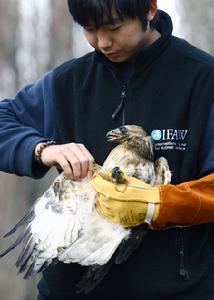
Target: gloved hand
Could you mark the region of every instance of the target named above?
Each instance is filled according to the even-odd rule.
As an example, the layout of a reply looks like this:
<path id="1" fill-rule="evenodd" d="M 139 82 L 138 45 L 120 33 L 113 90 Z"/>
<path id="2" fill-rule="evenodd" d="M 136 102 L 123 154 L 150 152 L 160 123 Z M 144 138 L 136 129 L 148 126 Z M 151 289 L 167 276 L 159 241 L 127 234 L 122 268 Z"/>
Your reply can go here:
<path id="1" fill-rule="evenodd" d="M 111 176 L 110 172 L 101 173 L 101 172 L 94 175 L 92 183 L 94 188 L 97 192 L 96 208 L 99 213 L 108 218 L 111 222 L 115 223 L 120 224 L 125 227 L 133 227 L 145 223 L 149 224 L 156 219 L 159 213 L 160 200 L 160 196 L 159 187 L 152 187 L 151 185 L 147 184 L 142 181 L 132 177 L 125 176 L 123 177 L 124 183 L 120 184 L 116 184 L 112 183 Z"/>
<path id="2" fill-rule="evenodd" d="M 143 223 L 148 223 L 152 229 L 161 229 L 176 226 L 186 226 L 206 223 L 214 221 L 214 174 L 209 175 L 197 180 L 187 182 L 176 185 L 168 184 L 154 187 L 132 177 L 124 176 L 125 184 L 116 184 L 111 182 L 111 173 L 101 171 L 94 175 L 92 183 L 94 188 L 97 192 L 96 210 L 111 222 L 119 224 L 125 227 L 132 227 L 137 226 Z"/>

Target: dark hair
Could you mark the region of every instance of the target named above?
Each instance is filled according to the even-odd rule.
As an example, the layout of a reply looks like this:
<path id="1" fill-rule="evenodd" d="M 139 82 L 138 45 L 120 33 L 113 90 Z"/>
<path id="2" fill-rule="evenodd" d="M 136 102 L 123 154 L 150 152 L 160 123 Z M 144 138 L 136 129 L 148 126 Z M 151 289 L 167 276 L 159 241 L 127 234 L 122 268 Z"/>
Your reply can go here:
<path id="1" fill-rule="evenodd" d="M 113 23 L 112 16 L 112 8 L 115 9 L 118 16 L 122 21 L 126 17 L 134 19 L 135 18 L 139 18 L 141 22 L 144 30 L 147 26 L 147 15 L 149 11 L 151 4 L 151 0 L 68 0 L 68 4 L 69 10 L 75 22 L 79 23 L 80 25 L 84 27 L 88 25 L 91 20 L 98 28 L 104 24 L 104 17 L 105 19 L 105 23 Z M 151 27 L 154 27 L 154 23 L 153 21 L 150 23 Z"/>

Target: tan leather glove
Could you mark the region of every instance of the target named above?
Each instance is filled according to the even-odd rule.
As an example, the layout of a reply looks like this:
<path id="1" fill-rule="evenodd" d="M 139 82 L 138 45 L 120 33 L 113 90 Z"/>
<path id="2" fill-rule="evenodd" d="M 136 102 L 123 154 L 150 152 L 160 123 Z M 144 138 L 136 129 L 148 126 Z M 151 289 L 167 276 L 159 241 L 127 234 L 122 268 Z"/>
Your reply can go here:
<path id="1" fill-rule="evenodd" d="M 158 217 L 159 212 L 160 200 L 160 195 L 158 187 L 152 187 L 151 185 L 147 184 L 142 181 L 132 177 L 124 176 L 125 184 L 115 184 L 111 182 L 111 174 L 107 172 L 103 173 L 101 172 L 94 175 L 92 183 L 94 188 L 97 192 L 97 196 L 96 207 L 97 211 L 102 215 L 108 218 L 111 222 L 115 223 L 120 224 L 125 227 L 133 227 L 145 223 L 149 224 Z"/>
<path id="2" fill-rule="evenodd" d="M 175 226 L 186 226 L 206 223 L 214 221 L 214 174 L 209 175 L 200 179 L 176 185 L 169 184 L 161 186 L 153 187 L 135 178 L 124 176 L 126 184 L 115 184 L 111 182 L 111 174 L 105 172 L 94 175 L 93 182 L 93 186 L 97 193 L 96 209 L 101 214 L 107 218 L 112 222 L 119 224 L 125 227 L 132 227 L 137 226 L 143 223 L 148 223 L 152 229 L 162 229 Z"/>

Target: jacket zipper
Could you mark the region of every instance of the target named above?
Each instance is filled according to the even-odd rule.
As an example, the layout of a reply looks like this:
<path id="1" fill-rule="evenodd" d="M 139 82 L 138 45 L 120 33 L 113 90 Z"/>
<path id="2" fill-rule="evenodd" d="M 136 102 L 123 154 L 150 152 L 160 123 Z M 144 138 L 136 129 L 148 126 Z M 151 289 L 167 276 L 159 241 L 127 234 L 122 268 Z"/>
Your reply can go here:
<path id="1" fill-rule="evenodd" d="M 184 246 L 184 242 L 183 237 L 181 232 L 179 230 L 179 243 L 180 241 L 179 246 L 179 256 L 180 262 L 179 273 L 179 277 L 184 280 L 188 280 L 189 278 L 189 273 L 187 269 L 185 267 L 185 262 L 184 264 L 185 257 Z"/>
<path id="2" fill-rule="evenodd" d="M 112 119 L 115 120 L 116 120 L 120 113 L 122 112 L 122 126 L 124 126 L 126 122 L 125 121 L 125 111 L 126 101 L 127 93 L 127 89 L 126 85 L 123 85 L 122 88 L 122 90 L 120 98 L 120 102 L 118 106 L 112 115 Z"/>

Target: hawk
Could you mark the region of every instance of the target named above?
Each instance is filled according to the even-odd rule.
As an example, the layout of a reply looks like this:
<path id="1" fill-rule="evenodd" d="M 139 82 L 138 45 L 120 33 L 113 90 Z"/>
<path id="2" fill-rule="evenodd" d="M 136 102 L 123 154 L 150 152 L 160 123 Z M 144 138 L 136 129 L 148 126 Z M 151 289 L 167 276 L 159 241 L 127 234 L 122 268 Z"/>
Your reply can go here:
<path id="1" fill-rule="evenodd" d="M 29 211 L 4 237 L 6 237 L 14 233 L 20 226 L 24 225 L 25 227 L 15 242 L 6 250 L 0 256 L 1 258 L 24 241 L 26 242 L 25 246 L 20 255 L 16 263 L 19 273 L 24 273 L 24 278 L 29 279 L 45 269 L 49 265 L 53 262 L 60 261 L 67 263 L 78 263 L 84 266 L 90 266 L 86 274 L 82 279 L 78 287 L 78 291 L 88 293 L 99 283 L 108 271 L 113 262 L 120 263 L 127 259 L 138 246 L 148 229 L 144 224 L 135 229 L 127 229 L 117 224 L 113 224 L 109 222 L 97 212 L 95 206 L 96 196 L 96 192 L 93 188 L 91 179 L 85 178 L 75 181 L 67 179 L 62 172 L 54 181 L 48 190 L 38 199 Z M 169 183 L 171 179 L 171 173 L 166 159 L 162 156 L 154 162 L 153 143 L 151 137 L 147 135 L 143 128 L 135 125 L 126 125 L 110 131 L 106 134 L 107 140 L 118 144 L 109 154 L 102 167 L 95 165 L 95 172 L 101 172 L 110 171 L 112 175 L 112 181 L 116 183 L 120 182 L 123 173 L 129 176 L 135 177 L 154 186 Z"/>

